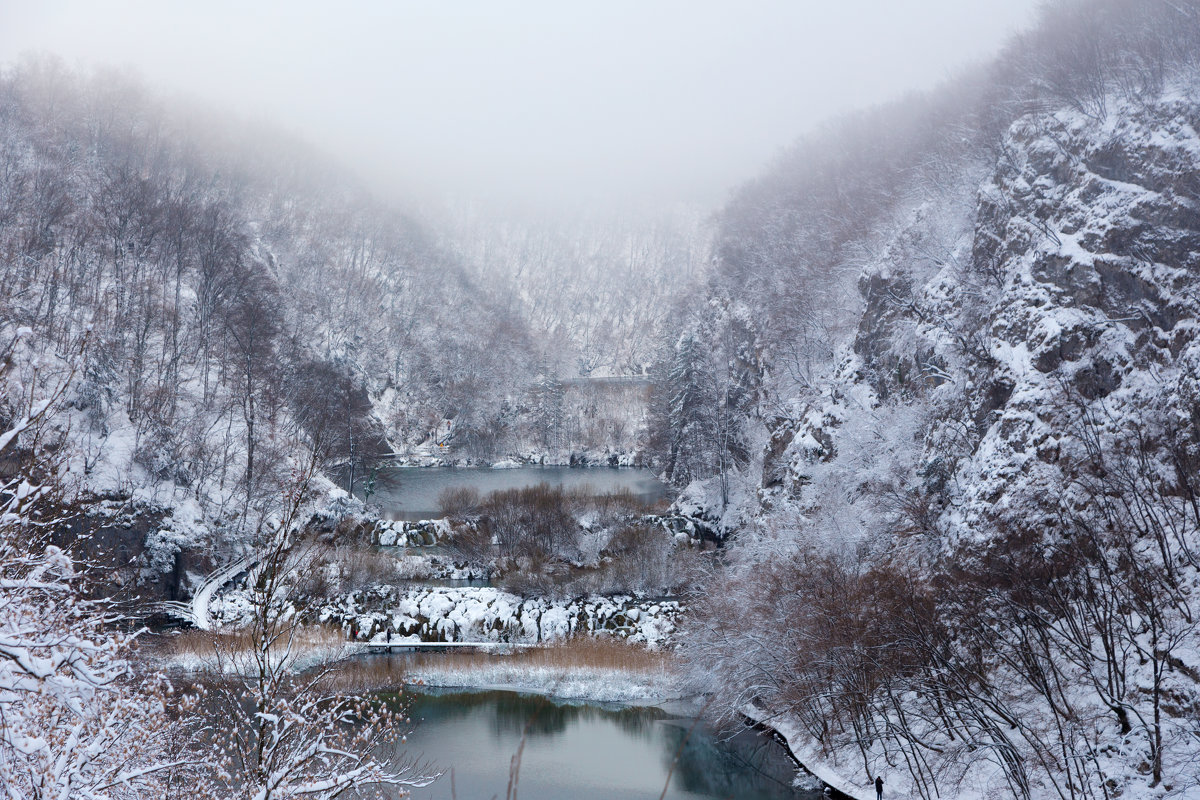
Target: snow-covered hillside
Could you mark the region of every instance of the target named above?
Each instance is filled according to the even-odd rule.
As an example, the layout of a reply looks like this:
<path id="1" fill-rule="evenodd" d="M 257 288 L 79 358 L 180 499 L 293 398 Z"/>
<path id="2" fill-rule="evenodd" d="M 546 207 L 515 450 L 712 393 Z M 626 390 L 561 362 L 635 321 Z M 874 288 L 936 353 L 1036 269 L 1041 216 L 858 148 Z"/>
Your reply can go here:
<path id="1" fill-rule="evenodd" d="M 1200 340 L 1196 321 L 1200 316 L 1200 80 L 1195 69 L 1198 11 L 1190 4 L 1149 15 L 1136 2 L 1061 6 L 984 77 L 960 82 L 926 102 L 877 112 L 896 136 L 875 150 L 813 144 L 744 192 L 727 213 L 713 300 L 714 351 L 721 346 L 721 317 L 742 319 L 763 368 L 733 385 L 759 394 L 742 418 L 742 442 L 768 437 L 732 479 L 743 525 L 681 635 L 701 686 L 721 674 L 726 708 L 782 716 L 794 745 L 851 787 L 887 773 L 889 790 L 921 796 L 1188 796 L 1200 789 L 1200 605 Z M 1078 60 L 1091 47 L 1113 54 L 1093 65 L 1095 82 L 1049 83 L 1087 70 Z M 709 479 L 685 493 L 716 513 L 730 513 Z M 1103 17 L 1103 26 L 1082 26 L 1084 13 Z M 862 118 L 846 126 L 865 136 Z M 1156 44 L 1141 50 L 1134 33 Z"/>
<path id="2" fill-rule="evenodd" d="M 12 367 L 0 406 L 0 419 L 19 418 L 23 407 L 61 388 L 67 407 L 43 435 L 56 439 L 56 477 L 84 510 L 95 556 L 104 551 L 117 584 L 157 586 L 171 599 L 242 548 L 270 515 L 271 499 L 303 458 L 315 457 L 321 470 L 341 482 L 346 462 L 370 462 L 386 453 L 433 453 L 444 462 L 490 463 L 501 459 L 634 463 L 644 440 L 645 387 L 565 386 L 545 365 L 553 363 L 522 317 L 479 286 L 464 263 L 419 222 L 379 203 L 306 148 L 281 137 L 160 103 L 131 80 L 73 73 L 52 59 L 31 59 L 0 73 L 0 343 Z M 16 442 L 5 475 L 24 469 L 33 449 Z"/>

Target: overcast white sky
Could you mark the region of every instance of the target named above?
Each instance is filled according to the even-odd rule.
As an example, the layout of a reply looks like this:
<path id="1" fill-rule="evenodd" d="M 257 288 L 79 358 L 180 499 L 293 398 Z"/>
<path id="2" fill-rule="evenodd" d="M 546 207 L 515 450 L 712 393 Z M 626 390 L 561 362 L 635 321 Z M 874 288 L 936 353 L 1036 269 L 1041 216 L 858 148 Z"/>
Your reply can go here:
<path id="1" fill-rule="evenodd" d="M 239 114 L 268 120 L 339 156 L 383 189 L 413 198 L 447 193 L 499 202 L 558 203 L 570 197 L 640 203 L 686 200 L 715 205 L 738 183 L 754 175 L 778 150 L 829 116 L 935 85 L 964 67 L 988 59 L 1012 32 L 1031 23 L 1038 0 L 507 0 L 288 2 L 129 0 L 0 0 L 0 61 L 10 63 L 24 51 L 51 51 L 73 64 L 133 65 L 154 86 L 193 95 Z"/>

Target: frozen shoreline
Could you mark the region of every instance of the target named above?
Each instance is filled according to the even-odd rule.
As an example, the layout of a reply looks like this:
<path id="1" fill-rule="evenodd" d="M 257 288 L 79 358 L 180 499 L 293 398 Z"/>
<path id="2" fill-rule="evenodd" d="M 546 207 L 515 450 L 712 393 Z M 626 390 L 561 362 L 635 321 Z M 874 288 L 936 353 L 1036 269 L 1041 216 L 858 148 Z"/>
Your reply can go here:
<path id="1" fill-rule="evenodd" d="M 657 707 L 686 700 L 677 678 L 669 669 L 629 669 L 593 666 L 550 666 L 510 660 L 509 655 L 496 653 L 485 663 L 453 663 L 449 658 L 443 664 L 417 664 L 403 675 L 403 685 L 452 690 L 473 691 L 499 690 L 542 695 L 555 700 Z M 371 643 L 346 642 L 341 644 L 325 643 L 309 646 L 295 659 L 294 668 L 298 673 L 321 665 L 336 668 L 351 662 L 369 666 L 372 658 L 386 658 L 387 654 L 373 652 Z M 166 669 L 194 675 L 235 673 L 240 663 L 250 667 L 249 658 L 225 657 L 219 660 L 215 656 L 192 653 L 151 655 Z"/>
<path id="2" fill-rule="evenodd" d="M 562 701 L 656 707 L 685 699 L 675 677 L 665 670 L 648 672 L 596 667 L 573 667 L 557 668 L 505 662 L 502 656 L 484 666 L 425 666 L 412 670 L 409 683 L 420 687 L 462 691 L 511 691 L 524 694 L 534 694 Z"/>
<path id="3" fill-rule="evenodd" d="M 743 715 L 754 723 L 777 733 L 784 742 L 790 754 L 803 769 L 837 792 L 854 800 L 870 800 L 875 793 L 869 788 L 854 787 L 848 780 L 829 767 L 813 749 L 801 746 L 803 739 L 801 732 L 786 716 L 771 713 L 756 706 L 748 704 L 740 710 Z"/>

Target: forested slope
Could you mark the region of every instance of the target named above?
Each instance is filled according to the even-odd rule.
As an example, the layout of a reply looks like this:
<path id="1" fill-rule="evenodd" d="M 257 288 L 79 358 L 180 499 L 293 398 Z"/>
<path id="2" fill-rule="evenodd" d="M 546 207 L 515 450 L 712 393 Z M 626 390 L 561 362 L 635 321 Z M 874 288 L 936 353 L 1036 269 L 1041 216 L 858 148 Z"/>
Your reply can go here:
<path id="1" fill-rule="evenodd" d="M 139 563 L 152 575 L 182 568 L 176 555 L 206 539 L 208 555 L 232 546 L 278 493 L 300 451 L 315 452 L 326 470 L 425 439 L 448 418 L 454 422 L 457 457 L 493 458 L 498 432 L 522 413 L 518 406 L 538 371 L 523 321 L 494 307 L 419 223 L 376 202 L 322 158 L 276 134 L 157 101 L 135 81 L 110 74 L 77 75 L 51 60 L 34 59 L 0 73 L 0 331 L 5 383 L 0 416 L 16 422 L 44 398 L 60 393 L 70 407 L 69 416 L 44 430 L 24 432 L 5 474 L 28 473 L 36 439 L 54 446 L 41 475 L 92 510 L 97 504 L 140 521 L 118 537 L 124 557 L 151 550 Z"/>
<path id="2" fill-rule="evenodd" d="M 707 274 L 711 219 L 694 207 L 685 206 L 619 211 L 601 209 L 565 209 L 541 219 L 493 219 L 479 209 L 463 208 L 445 225 L 452 234 L 452 246 L 493 298 L 526 319 L 534 335 L 563 377 L 643 374 L 656 356 L 660 339 L 671 325 L 673 307 L 680 298 L 693 291 Z"/>
<path id="3" fill-rule="evenodd" d="M 733 526 L 723 562 L 696 595 L 684 645 L 701 686 L 720 675 L 725 709 L 781 719 L 799 752 L 863 787 L 885 772 L 890 790 L 932 796 L 1090 797 L 1187 795 L 1200 789 L 1200 504 L 1200 185 L 1200 10 L 1196 4 L 1108 1 L 1051 5 L 1036 30 L 1014 43 L 996 64 L 933 95 L 867 113 L 803 143 L 739 195 L 725 213 L 706 315 L 679 334 L 662 404 L 657 441 L 664 464 L 688 462 L 689 501 Z"/>

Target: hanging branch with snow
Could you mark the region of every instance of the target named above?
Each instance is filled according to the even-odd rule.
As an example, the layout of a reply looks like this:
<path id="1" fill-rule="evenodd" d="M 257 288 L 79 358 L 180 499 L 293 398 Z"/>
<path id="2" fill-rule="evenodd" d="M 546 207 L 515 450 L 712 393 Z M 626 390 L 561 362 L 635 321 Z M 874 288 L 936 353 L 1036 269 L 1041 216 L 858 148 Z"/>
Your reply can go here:
<path id="1" fill-rule="evenodd" d="M 127 658 L 134 636 L 114 631 L 101 606 L 80 597 L 77 568 L 67 553 L 47 540 L 63 519 L 52 491 L 31 479 L 31 464 L 46 469 L 37 432 L 51 420 L 75 373 L 73 357 L 49 388 L 35 380 L 22 382 L 0 367 L 0 402 L 10 410 L 19 405 L 25 411 L 0 434 L 0 455 L 24 466 L 0 484 L 0 796 L 7 798 L 54 798 L 88 800 L 143 797 L 148 790 L 159 791 L 192 765 L 188 759 L 171 755 L 179 738 L 172 734 L 167 705 L 170 687 L 155 677 L 135 681 Z M 188 709 L 188 698 L 171 698 L 175 711 Z M 31 333 L 22 329 L 9 348 Z"/>
<path id="2" fill-rule="evenodd" d="M 279 514 L 261 525 L 255 566 L 249 577 L 253 610 L 251 623 L 232 644 L 219 637 L 213 639 L 219 677 L 210 695 L 220 712 L 221 726 L 211 732 L 216 759 L 220 764 L 217 795 L 269 800 L 299 797 L 330 800 L 354 789 L 386 787 L 405 795 L 410 788 L 428 786 L 438 775 L 424 775 L 411 760 L 396 757 L 395 748 L 408 722 L 400 709 L 382 699 L 369 699 L 335 690 L 332 663 L 303 670 L 300 621 L 289 601 L 289 591 L 308 560 L 300 523 L 309 500 L 310 486 L 320 462 L 315 448 L 306 463 L 297 468 L 290 483 L 283 487 Z"/>

